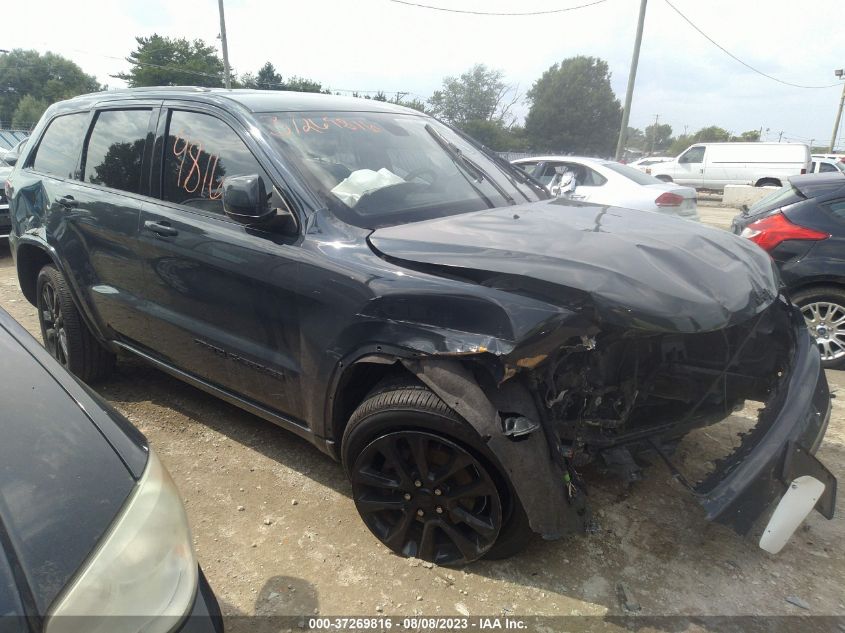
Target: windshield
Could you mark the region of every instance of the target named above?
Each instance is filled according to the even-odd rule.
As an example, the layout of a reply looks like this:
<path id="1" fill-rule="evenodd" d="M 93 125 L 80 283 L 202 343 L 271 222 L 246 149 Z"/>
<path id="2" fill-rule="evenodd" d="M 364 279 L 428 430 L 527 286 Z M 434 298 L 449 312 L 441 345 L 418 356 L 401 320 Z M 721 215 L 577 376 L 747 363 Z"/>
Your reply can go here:
<path id="1" fill-rule="evenodd" d="M 372 228 L 538 200 L 541 195 L 513 168 L 487 154 L 447 127 L 428 117 L 393 113 L 351 112 L 295 113 L 258 114 L 259 122 L 282 153 L 303 175 L 329 208 L 346 221 L 362 227 Z"/>
<path id="2" fill-rule="evenodd" d="M 664 182 L 632 167 L 613 162 L 602 163 L 604 167 L 613 171 L 631 180 L 640 185 L 662 184 Z"/>

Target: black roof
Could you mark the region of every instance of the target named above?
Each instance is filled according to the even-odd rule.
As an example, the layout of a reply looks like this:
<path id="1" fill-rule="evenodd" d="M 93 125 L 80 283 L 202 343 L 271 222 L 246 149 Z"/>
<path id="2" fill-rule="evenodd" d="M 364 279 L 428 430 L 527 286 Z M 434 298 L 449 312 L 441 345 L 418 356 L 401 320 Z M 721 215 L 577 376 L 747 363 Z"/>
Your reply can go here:
<path id="1" fill-rule="evenodd" d="M 252 113 L 289 111 L 382 112 L 409 114 L 419 114 L 417 111 L 390 103 L 368 99 L 316 93 L 308 93 L 288 91 L 210 88 L 184 86 L 170 86 L 168 87 L 150 87 L 113 90 L 82 95 L 57 104 L 59 109 L 67 109 L 85 107 L 109 101 L 140 99 L 174 99 L 200 101 L 223 106 L 237 104 Z"/>

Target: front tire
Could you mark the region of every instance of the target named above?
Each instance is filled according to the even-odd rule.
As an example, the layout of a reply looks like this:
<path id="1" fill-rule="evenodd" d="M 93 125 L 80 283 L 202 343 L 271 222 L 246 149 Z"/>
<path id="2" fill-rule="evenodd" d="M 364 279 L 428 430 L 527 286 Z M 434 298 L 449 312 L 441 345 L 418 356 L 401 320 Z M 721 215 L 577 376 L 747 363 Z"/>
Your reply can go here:
<path id="1" fill-rule="evenodd" d="M 352 483 L 354 503 L 367 527 L 387 547 L 402 556 L 412 556 L 441 565 L 463 565 L 483 557 L 503 558 L 518 552 L 526 545 L 531 534 L 523 508 L 502 475 L 485 455 L 481 440 L 472 428 L 460 418 L 435 394 L 421 385 L 407 384 L 374 391 L 354 412 L 344 433 L 342 444 L 342 458 Z"/>
<path id="2" fill-rule="evenodd" d="M 103 377 L 111 371 L 115 362 L 115 356 L 107 350 L 95 339 L 82 319 L 73 301 L 63 275 L 53 265 L 46 265 L 41 270 L 37 278 L 36 291 L 36 304 L 44 347 L 62 366 L 86 383 L 91 382 Z"/>
<path id="3" fill-rule="evenodd" d="M 793 302 L 800 307 L 811 335 L 818 346 L 822 361 L 822 365 L 827 369 L 839 369 L 845 367 L 845 290 L 835 287 L 814 287 L 794 293 L 792 297 Z"/>

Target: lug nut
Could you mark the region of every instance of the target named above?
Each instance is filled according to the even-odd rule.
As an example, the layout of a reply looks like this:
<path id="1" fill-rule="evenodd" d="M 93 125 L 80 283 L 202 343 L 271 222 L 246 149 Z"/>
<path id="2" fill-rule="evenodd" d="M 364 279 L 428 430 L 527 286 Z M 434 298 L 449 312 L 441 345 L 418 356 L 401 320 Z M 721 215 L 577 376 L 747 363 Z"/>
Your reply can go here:
<path id="1" fill-rule="evenodd" d="M 439 514 L 441 514 L 443 513 L 443 509 L 441 506 L 437 506 L 436 508 L 436 512 Z"/>
<path id="2" fill-rule="evenodd" d="M 404 499 L 407 501 L 411 500 L 411 495 L 409 493 L 405 493 L 404 495 Z"/>
<path id="3" fill-rule="evenodd" d="M 422 482 L 419 480 L 415 480 L 414 483 L 415 487 L 417 487 L 418 488 L 422 486 Z"/>
<path id="4" fill-rule="evenodd" d="M 422 509 L 418 509 L 416 514 L 420 517 L 424 516 L 424 512 Z"/>
<path id="5" fill-rule="evenodd" d="M 434 490 L 434 494 L 437 496 L 441 496 L 442 494 L 442 492 L 439 488 Z"/>

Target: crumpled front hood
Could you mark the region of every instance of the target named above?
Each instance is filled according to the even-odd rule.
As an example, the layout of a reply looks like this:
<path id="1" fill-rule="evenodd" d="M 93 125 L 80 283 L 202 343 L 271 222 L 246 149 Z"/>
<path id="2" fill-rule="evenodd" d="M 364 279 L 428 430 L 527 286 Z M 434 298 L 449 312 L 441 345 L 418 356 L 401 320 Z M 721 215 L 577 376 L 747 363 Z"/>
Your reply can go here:
<path id="1" fill-rule="evenodd" d="M 532 278 L 589 293 L 599 320 L 636 329 L 690 333 L 714 330 L 745 320 L 767 307 L 778 294 L 778 282 L 771 258 L 754 244 L 724 231 L 656 213 L 587 204 L 559 199 L 526 205 L 506 207 L 378 229 L 368 239 L 375 250 L 396 260 Z"/>

